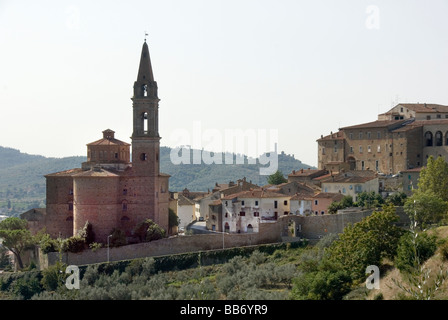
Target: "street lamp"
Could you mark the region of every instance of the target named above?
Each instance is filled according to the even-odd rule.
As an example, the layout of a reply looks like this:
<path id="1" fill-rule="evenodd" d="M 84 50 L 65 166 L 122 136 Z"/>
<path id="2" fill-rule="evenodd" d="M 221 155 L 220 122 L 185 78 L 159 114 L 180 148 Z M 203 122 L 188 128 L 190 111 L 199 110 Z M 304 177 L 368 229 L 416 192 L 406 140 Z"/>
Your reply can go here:
<path id="1" fill-rule="evenodd" d="M 109 235 L 107 238 L 107 262 L 109 262 L 110 258 L 110 239 L 112 236 L 113 235 Z"/>

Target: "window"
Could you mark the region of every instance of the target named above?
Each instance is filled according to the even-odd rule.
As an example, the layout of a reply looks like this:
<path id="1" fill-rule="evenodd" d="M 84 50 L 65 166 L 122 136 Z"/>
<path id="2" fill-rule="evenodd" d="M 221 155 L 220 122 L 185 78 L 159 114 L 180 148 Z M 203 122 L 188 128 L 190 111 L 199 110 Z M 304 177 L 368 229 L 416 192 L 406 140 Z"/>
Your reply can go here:
<path id="1" fill-rule="evenodd" d="M 318 200 L 314 200 L 314 205 L 318 205 Z"/>
<path id="2" fill-rule="evenodd" d="M 349 133 L 349 139 L 353 139 L 353 133 Z"/>
<path id="3" fill-rule="evenodd" d="M 371 153 L 371 147 L 372 146 L 368 145 L 368 153 Z"/>
<path id="4" fill-rule="evenodd" d="M 379 144 L 377 147 L 377 152 L 380 153 L 381 151 L 381 147 Z"/>
<path id="5" fill-rule="evenodd" d="M 427 115 L 426 118 L 426 120 L 431 120 L 431 116 L 429 115 Z"/>
<path id="6" fill-rule="evenodd" d="M 363 137 L 363 133 L 361 132 L 359 132 L 359 139 L 362 139 Z"/>
<path id="7" fill-rule="evenodd" d="M 69 211 L 73 211 L 73 203 L 71 200 L 68 204 L 68 209 Z"/>
<path id="8" fill-rule="evenodd" d="M 127 191 L 128 192 L 126 188 L 124 189 L 123 190 L 123 195 L 127 195 Z"/>
<path id="9" fill-rule="evenodd" d="M 381 139 L 381 133 L 379 130 L 377 133 L 377 138 L 380 139 Z"/>
<path id="10" fill-rule="evenodd" d="M 255 201 L 255 206 L 258 206 L 258 200 Z"/>
<path id="11" fill-rule="evenodd" d="M 443 137 L 442 132 L 438 131 L 437 131 L 435 135 L 435 145 L 438 146 L 442 146 L 443 144 Z"/>
<path id="12" fill-rule="evenodd" d="M 128 207 L 127 205 L 127 201 L 125 199 L 122 203 L 122 211 L 127 211 Z"/>
<path id="13" fill-rule="evenodd" d="M 367 138 L 370 139 L 371 139 L 371 132 L 368 132 L 367 134 Z"/>
<path id="14" fill-rule="evenodd" d="M 376 171 L 379 171 L 379 161 L 377 160 L 376 159 L 375 164 Z"/>
<path id="15" fill-rule="evenodd" d="M 118 159 L 118 153 L 115 153 L 115 159 Z"/>
<path id="16" fill-rule="evenodd" d="M 245 211 L 241 211 L 240 214 L 240 216 L 245 216 Z"/>
<path id="17" fill-rule="evenodd" d="M 432 132 L 428 131 L 425 134 L 425 146 L 433 146 L 433 137 Z"/>
<path id="18" fill-rule="evenodd" d="M 278 202 L 276 201 L 274 201 L 274 208 L 277 208 L 278 206 Z"/>
<path id="19" fill-rule="evenodd" d="M 142 121 L 143 133 L 146 134 L 148 133 L 148 114 L 149 113 L 145 112 L 143 113 L 142 113 L 141 117 Z"/>
<path id="20" fill-rule="evenodd" d="M 346 192 L 346 188 L 344 188 L 346 187 L 342 188 L 342 193 L 345 194 Z"/>
<path id="21" fill-rule="evenodd" d="M 439 114 L 437 114 L 436 117 L 437 119 L 441 119 L 441 115 Z"/>
<path id="22" fill-rule="evenodd" d="M 363 151 L 362 146 L 359 146 L 359 152 L 362 153 Z"/>
<path id="23" fill-rule="evenodd" d="M 243 206 L 245 205 L 245 201 L 243 199 L 241 202 L 242 207 Z"/>
<path id="24" fill-rule="evenodd" d="M 147 154 L 146 153 L 142 153 L 141 155 L 140 153 L 140 160 L 142 161 L 146 161 L 147 159 Z"/>
<path id="25" fill-rule="evenodd" d="M 73 190 L 71 187 L 69 190 L 69 195 L 73 195 Z"/>
<path id="26" fill-rule="evenodd" d="M 288 201 L 286 199 L 284 202 L 285 207 L 287 205 Z"/>
<path id="27" fill-rule="evenodd" d="M 365 162 L 363 161 L 361 161 L 361 170 L 365 170 Z"/>
<path id="28" fill-rule="evenodd" d="M 337 145 L 335 145 L 334 148 L 334 153 L 337 153 L 338 151 Z"/>
<path id="29" fill-rule="evenodd" d="M 325 155 L 325 147 L 322 147 L 322 155 Z"/>
<path id="30" fill-rule="evenodd" d="M 259 217 L 259 212 L 254 212 L 253 216 L 254 214 L 254 217 Z"/>
<path id="31" fill-rule="evenodd" d="M 350 146 L 350 153 L 353 153 L 354 152 L 353 147 L 354 146 Z"/>

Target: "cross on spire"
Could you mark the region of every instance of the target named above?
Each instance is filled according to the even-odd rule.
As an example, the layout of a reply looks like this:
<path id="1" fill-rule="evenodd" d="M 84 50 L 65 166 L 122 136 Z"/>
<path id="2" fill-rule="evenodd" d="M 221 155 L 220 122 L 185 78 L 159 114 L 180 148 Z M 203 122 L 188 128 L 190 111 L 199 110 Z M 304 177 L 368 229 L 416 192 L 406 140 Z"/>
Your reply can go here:
<path id="1" fill-rule="evenodd" d="M 146 43 L 146 38 L 148 35 L 148 34 L 145 30 L 145 36 L 144 40 Z"/>

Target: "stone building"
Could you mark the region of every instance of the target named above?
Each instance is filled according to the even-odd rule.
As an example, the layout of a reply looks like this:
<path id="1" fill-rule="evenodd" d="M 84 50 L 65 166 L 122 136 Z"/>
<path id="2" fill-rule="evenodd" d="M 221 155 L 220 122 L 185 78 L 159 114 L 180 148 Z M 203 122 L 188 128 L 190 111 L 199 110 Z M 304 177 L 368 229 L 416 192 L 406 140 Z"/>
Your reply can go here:
<path id="1" fill-rule="evenodd" d="M 289 201 L 292 196 L 267 191 L 263 189 L 256 189 L 228 195 L 221 198 L 222 206 L 222 223 L 225 232 L 236 233 L 246 233 L 259 232 L 260 224 L 276 222 L 279 217 L 285 215 L 289 215 L 290 207 Z M 215 226 L 215 230 L 219 228 Z"/>
<path id="2" fill-rule="evenodd" d="M 158 87 L 153 75 L 148 45 L 145 40 L 142 49 L 137 77 L 133 87 L 132 107 L 133 113 L 133 130 L 130 144 L 115 138 L 115 132 L 109 129 L 103 131 L 103 138 L 87 145 L 87 161 L 81 167 L 46 175 L 46 211 L 40 217 L 35 230 L 44 228 L 53 237 L 69 237 L 76 234 L 88 220 L 92 225 L 97 242 L 106 242 L 114 227 L 123 230 L 127 236 L 132 236 L 132 230 L 139 223 L 149 218 L 168 231 L 168 211 L 170 195 L 168 190 L 169 175 L 159 172 L 160 139 L 158 124 L 159 108 Z M 29 213 L 25 218 L 29 220 L 35 219 Z"/>
<path id="3" fill-rule="evenodd" d="M 448 158 L 448 106 L 432 104 L 399 104 L 387 112 L 378 116 L 378 120 L 372 122 L 341 128 L 336 132 L 318 139 L 318 168 L 338 172 L 342 170 L 371 170 L 387 174 L 396 174 L 406 170 L 424 166 L 430 155 Z"/>

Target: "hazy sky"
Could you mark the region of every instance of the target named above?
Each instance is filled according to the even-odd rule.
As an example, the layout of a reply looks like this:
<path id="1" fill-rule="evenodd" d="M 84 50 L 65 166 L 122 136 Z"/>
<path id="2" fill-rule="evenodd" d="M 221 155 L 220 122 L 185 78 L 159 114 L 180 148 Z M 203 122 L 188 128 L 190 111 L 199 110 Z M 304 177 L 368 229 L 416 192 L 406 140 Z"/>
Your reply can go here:
<path id="1" fill-rule="evenodd" d="M 225 139 L 225 130 L 278 130 L 278 148 L 310 165 L 317 165 L 317 138 L 341 127 L 376 120 L 378 114 L 386 111 L 399 102 L 411 102 L 448 104 L 448 0 L 386 0 L 382 1 L 344 0 L 301 1 L 297 0 L 266 0 L 78 1 L 0 1 L 0 145 L 19 149 L 23 152 L 58 157 L 86 154 L 86 144 L 102 138 L 102 130 L 109 128 L 114 130 L 118 139 L 129 142 L 132 131 L 132 88 L 137 76 L 140 54 L 146 30 L 155 79 L 158 83 L 161 145 L 174 147 L 179 142 L 171 139 L 179 130 L 193 133 L 199 125 L 203 131 L 216 129 Z"/>

